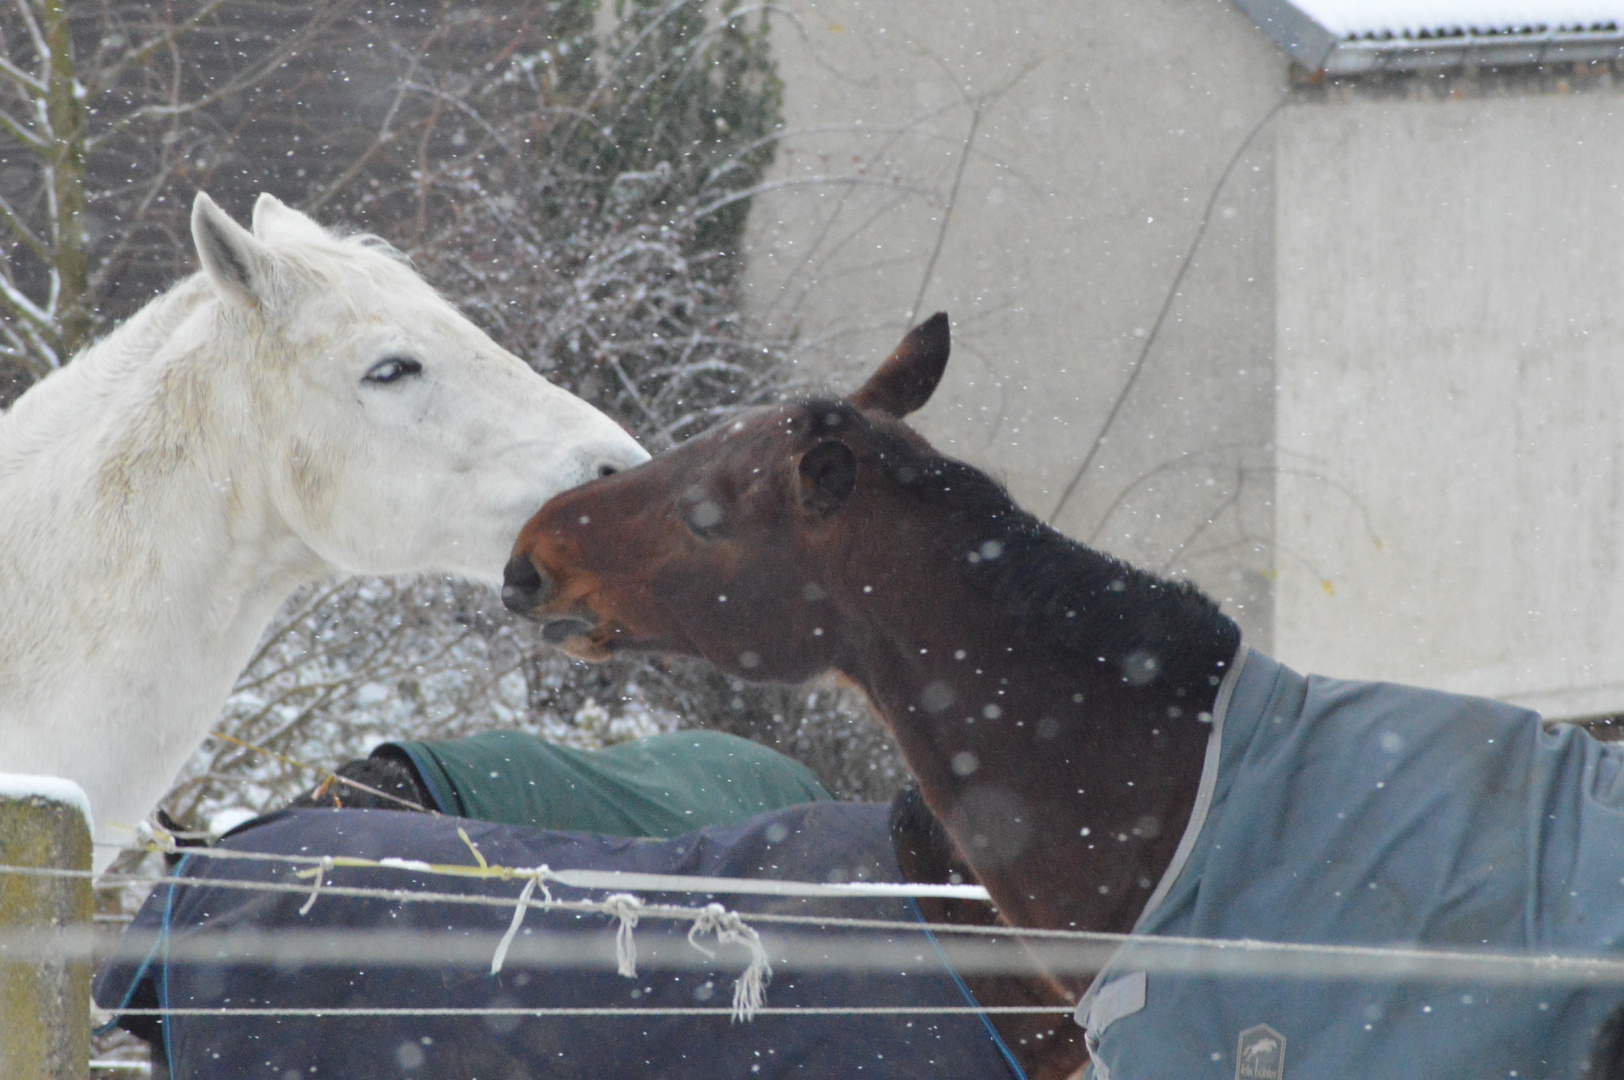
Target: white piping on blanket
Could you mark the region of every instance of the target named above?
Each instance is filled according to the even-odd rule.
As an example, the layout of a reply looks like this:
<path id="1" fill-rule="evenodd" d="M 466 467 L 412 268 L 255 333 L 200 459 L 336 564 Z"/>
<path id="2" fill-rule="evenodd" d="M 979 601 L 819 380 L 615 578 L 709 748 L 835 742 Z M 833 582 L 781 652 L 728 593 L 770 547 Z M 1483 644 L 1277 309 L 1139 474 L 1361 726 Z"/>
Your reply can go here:
<path id="1" fill-rule="evenodd" d="M 1150 918 L 1170 890 L 1184 868 L 1205 824 L 1217 781 L 1224 723 L 1239 676 L 1252 649 L 1242 643 L 1220 685 L 1211 714 L 1211 727 L 1195 804 L 1178 846 L 1171 861 L 1135 923 L 1135 933 Z M 1096 1011 L 1095 1006 L 1100 996 L 1101 985 L 1097 974 L 1088 990 L 1080 1000 L 1074 1013 L 1074 1021 L 1095 1038 L 1112 1022 L 1134 1011 L 1108 1010 L 1116 1015 L 1107 1015 L 1105 1010 Z M 1121 975 L 1124 979 L 1138 976 L 1142 987 L 1144 975 L 1141 971 Z M 1143 991 L 1137 995 L 1139 1009 L 1143 1007 Z"/>

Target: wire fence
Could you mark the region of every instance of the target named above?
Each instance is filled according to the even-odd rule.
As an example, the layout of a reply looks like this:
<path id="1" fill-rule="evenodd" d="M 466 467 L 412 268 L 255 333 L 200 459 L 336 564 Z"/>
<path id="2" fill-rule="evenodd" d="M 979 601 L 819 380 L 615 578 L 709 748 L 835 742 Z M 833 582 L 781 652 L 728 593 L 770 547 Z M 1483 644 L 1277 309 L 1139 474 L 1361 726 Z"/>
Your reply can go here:
<path id="1" fill-rule="evenodd" d="M 95 876 L 87 870 L 0 864 L 0 878 L 89 879 L 104 887 L 225 889 L 300 898 L 303 915 L 319 904 L 348 899 L 512 911 L 506 933 L 461 928 L 442 931 L 329 928 L 151 927 L 124 915 L 100 916 L 90 924 L 0 930 L 0 963 L 38 965 L 104 961 L 112 954 L 145 956 L 161 964 L 246 965 L 279 969 L 421 969 L 427 979 L 450 970 L 544 973 L 610 969 L 621 974 L 738 971 L 732 1003 L 559 1005 L 517 1004 L 503 997 L 484 1004 L 280 1005 L 269 1003 L 127 1004 L 102 1011 L 101 1018 L 310 1019 L 464 1018 L 488 1023 L 546 1018 L 835 1017 L 1065 1016 L 1076 1007 L 1071 1003 L 985 1005 L 966 995 L 961 1002 L 920 1005 L 856 999 L 836 1005 L 775 1005 L 767 999 L 772 972 L 906 975 L 947 968 L 959 977 L 1047 975 L 1080 986 L 1104 970 L 1219 978 L 1572 988 L 1624 986 L 1624 956 L 1609 953 L 1545 952 L 1148 936 L 1065 929 L 1045 930 L 838 914 L 841 900 L 988 900 L 981 886 L 745 879 L 491 864 L 466 835 L 467 864 L 433 863 L 411 858 L 254 852 L 222 847 L 175 847 L 173 837 L 149 830 L 142 845 L 149 854 L 178 854 L 195 863 L 167 873 Z M 523 925 L 531 912 L 568 913 L 587 920 L 577 929 Z M 142 1075 L 142 1062 L 106 1059 L 90 1062 L 94 1075 Z M 381 871 L 409 872 L 420 880 L 408 886 L 357 883 Z M 735 911 L 717 900 L 743 897 L 772 901 L 772 910 Z M 213 872 L 254 863 L 255 880 Z M 677 932 L 639 932 L 639 924 L 664 922 Z M 795 911 L 795 901 L 819 901 L 813 910 Z M 658 902 L 644 897 L 690 897 L 690 902 Z M 506 896 L 489 891 L 496 881 L 512 887 Z"/>
<path id="2" fill-rule="evenodd" d="M 480 858 L 468 865 L 431 864 L 414 859 L 274 854 L 215 848 L 185 848 L 192 859 L 285 864 L 290 872 L 286 881 L 247 880 L 210 876 L 102 876 L 101 884 L 202 887 L 304 895 L 304 912 L 324 897 L 514 909 L 508 933 L 297 930 L 249 931 L 240 929 L 184 935 L 128 930 L 121 936 L 121 950 L 161 949 L 168 961 L 367 966 L 578 968 L 713 970 L 719 963 L 711 951 L 676 948 L 670 938 L 650 937 L 640 949 L 632 936 L 638 920 L 688 922 L 711 934 L 724 922 L 753 963 L 807 971 L 896 972 L 919 968 L 939 945 L 941 958 L 962 974 L 1029 974 L 1036 968 L 1058 977 L 1086 978 L 1109 966 L 1127 947 L 1135 970 L 1188 975 L 1442 983 L 1624 986 L 1624 956 L 1600 953 L 1523 952 L 1128 935 L 1078 930 L 1041 930 L 778 911 L 732 912 L 711 898 L 730 895 L 829 900 L 881 897 L 987 899 L 980 886 L 801 882 L 490 865 Z M 88 927 L 0 932 L 0 957 L 14 961 L 93 958 L 106 953 L 107 932 Z M 325 876 L 339 870 L 407 870 L 429 876 L 510 881 L 524 886 L 519 895 L 507 897 L 445 889 L 376 887 L 331 883 Z M 575 931 L 516 936 L 527 911 L 553 911 L 602 916 L 617 932 Z M 145 1010 L 142 1015 L 349 1015 L 333 1008 L 251 1012 L 223 1010 Z M 90 871 L 0 865 L 0 873 L 40 877 L 89 877 Z M 705 897 L 700 905 L 646 903 L 631 891 Z M 608 893 L 598 900 L 552 896 L 551 886 Z M 654 1014 L 647 1008 L 590 1009 L 580 1015 Z M 493 1009 L 423 1010 L 423 1015 L 488 1015 Z M 776 1014 L 758 999 L 753 1008 L 734 1007 L 740 1014 Z M 574 1014 L 571 1010 L 517 1009 L 515 1015 Z M 855 1012 L 885 1012 L 885 1006 L 853 1004 Z M 1063 1012 L 1059 1007 L 1020 1007 L 1014 1011 Z M 721 1005 L 676 1014 L 729 1012 Z"/>

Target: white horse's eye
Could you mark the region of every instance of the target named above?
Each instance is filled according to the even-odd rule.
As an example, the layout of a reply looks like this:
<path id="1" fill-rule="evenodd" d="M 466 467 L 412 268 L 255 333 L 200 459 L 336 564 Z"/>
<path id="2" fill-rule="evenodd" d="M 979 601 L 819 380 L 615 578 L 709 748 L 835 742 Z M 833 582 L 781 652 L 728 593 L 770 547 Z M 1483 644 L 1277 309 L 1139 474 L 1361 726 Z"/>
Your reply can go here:
<path id="1" fill-rule="evenodd" d="M 362 381 L 379 384 L 391 383 L 405 377 L 421 374 L 423 365 L 417 360 L 405 357 L 390 357 L 375 363 L 364 376 Z"/>

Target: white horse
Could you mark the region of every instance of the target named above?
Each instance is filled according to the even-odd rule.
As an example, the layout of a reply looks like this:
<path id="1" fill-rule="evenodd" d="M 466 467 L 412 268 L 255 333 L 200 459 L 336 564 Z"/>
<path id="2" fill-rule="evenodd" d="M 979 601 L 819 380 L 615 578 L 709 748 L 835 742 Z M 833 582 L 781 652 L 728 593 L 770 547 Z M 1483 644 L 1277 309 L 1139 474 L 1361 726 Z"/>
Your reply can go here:
<path id="1" fill-rule="evenodd" d="M 127 841 L 205 735 L 270 619 L 294 588 L 333 575 L 442 571 L 495 583 L 524 521 L 560 490 L 644 460 L 648 455 L 615 422 L 539 376 L 467 321 L 379 241 L 338 237 L 266 194 L 259 197 L 250 233 L 199 193 L 190 224 L 202 267 L 71 363 L 26 392 L 0 421 L 0 771 L 71 778 L 89 795 L 99 844 Z M 101 846 L 97 871 L 117 852 Z"/>

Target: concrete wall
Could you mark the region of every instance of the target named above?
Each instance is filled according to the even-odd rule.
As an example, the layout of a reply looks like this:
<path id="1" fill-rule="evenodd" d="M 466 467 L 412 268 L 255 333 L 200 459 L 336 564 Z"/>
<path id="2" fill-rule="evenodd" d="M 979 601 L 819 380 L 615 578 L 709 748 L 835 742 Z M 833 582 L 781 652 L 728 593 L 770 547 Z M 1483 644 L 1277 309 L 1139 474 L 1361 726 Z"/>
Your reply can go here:
<path id="1" fill-rule="evenodd" d="M 1608 70 L 1584 74 L 1581 94 L 1563 73 L 1400 79 L 1336 90 L 1289 86 L 1287 57 L 1227 0 L 1150 0 L 1144 4 L 789 0 L 775 28 L 790 130 L 771 193 L 754 208 L 751 291 L 758 315 L 801 333 L 807 369 L 839 387 L 853 386 L 914 318 L 945 308 L 955 319 L 955 363 L 918 425 L 940 446 L 1004 478 L 1020 501 L 1071 534 L 1151 568 L 1191 576 L 1239 618 L 1249 641 L 1305 671 L 1403 681 L 1509 698 L 1567 717 L 1624 709 L 1624 322 L 1613 314 L 1624 280 L 1624 101 Z M 1140 356 L 1145 362 L 1099 453 L 1062 502 Z"/>
<path id="2" fill-rule="evenodd" d="M 1588 93 L 1293 105 L 1279 123 L 1277 184 L 1278 474 L 1276 646 L 1282 660 L 1309 671 L 1410 682 L 1507 698 L 1561 717 L 1624 710 L 1624 317 L 1624 96 L 1605 88 Z"/>
<path id="3" fill-rule="evenodd" d="M 954 320 L 955 356 L 942 390 L 917 421 L 938 446 L 1005 479 L 1021 504 L 1050 517 L 1143 350 L 1223 171 L 1256 125 L 1285 95 L 1286 57 L 1231 4 L 1217 0 L 1155 0 L 1135 4 L 898 0 L 789 0 L 773 24 L 790 128 L 774 179 L 781 186 L 753 209 L 750 289 L 757 315 L 802 334 L 804 362 L 817 376 L 846 389 L 893 346 L 911 319 L 945 308 Z M 1054 519 L 1061 528 L 1146 565 L 1190 573 L 1240 617 L 1252 640 L 1268 645 L 1270 568 L 1274 225 L 1272 133 L 1251 141 L 1219 195 L 1206 235 L 1101 453 Z"/>

